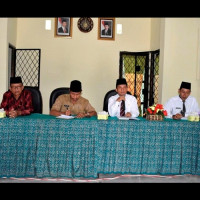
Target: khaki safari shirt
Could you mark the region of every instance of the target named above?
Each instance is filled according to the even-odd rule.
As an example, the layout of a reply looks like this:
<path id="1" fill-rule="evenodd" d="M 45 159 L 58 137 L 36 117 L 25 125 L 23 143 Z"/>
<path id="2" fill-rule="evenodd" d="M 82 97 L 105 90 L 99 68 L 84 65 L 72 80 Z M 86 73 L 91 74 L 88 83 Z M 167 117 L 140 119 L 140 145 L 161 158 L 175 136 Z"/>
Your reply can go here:
<path id="1" fill-rule="evenodd" d="M 55 110 L 61 112 L 66 112 L 67 108 L 66 109 L 65 105 L 69 105 L 68 109 L 70 110 L 72 115 L 77 115 L 79 113 L 86 113 L 91 112 L 96 110 L 91 106 L 91 105 L 88 100 L 82 97 L 81 96 L 75 104 L 73 104 L 71 103 L 70 98 L 70 94 L 63 94 L 58 97 L 52 107 L 52 110 Z"/>

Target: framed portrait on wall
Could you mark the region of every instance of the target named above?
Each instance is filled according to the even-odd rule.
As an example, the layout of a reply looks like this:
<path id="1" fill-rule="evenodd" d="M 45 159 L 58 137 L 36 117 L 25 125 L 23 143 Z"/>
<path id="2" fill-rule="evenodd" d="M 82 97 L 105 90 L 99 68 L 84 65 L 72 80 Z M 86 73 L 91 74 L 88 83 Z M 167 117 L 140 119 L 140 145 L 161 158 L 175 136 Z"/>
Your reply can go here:
<path id="1" fill-rule="evenodd" d="M 98 39 L 103 40 L 115 40 L 115 18 L 99 18 L 98 21 Z"/>
<path id="2" fill-rule="evenodd" d="M 70 17 L 57 17 L 59 18 L 55 18 L 55 37 L 72 37 L 72 18 Z"/>

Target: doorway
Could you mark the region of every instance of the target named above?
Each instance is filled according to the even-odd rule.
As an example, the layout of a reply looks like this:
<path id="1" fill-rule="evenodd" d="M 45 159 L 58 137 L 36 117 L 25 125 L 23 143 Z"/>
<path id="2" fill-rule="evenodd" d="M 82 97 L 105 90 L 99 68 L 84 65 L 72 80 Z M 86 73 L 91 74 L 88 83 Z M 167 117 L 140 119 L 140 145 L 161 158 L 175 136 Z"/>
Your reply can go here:
<path id="1" fill-rule="evenodd" d="M 9 44 L 8 53 L 8 89 L 10 86 L 10 77 L 14 77 L 15 75 L 15 68 L 16 52 L 16 47 L 12 46 L 14 45 Z"/>
<path id="2" fill-rule="evenodd" d="M 128 84 L 128 91 L 137 98 L 138 106 L 140 112 L 140 116 L 144 116 L 143 115 L 145 112 L 146 108 L 156 103 L 158 103 L 158 91 L 159 69 L 159 50 L 155 50 L 157 51 L 139 52 L 120 52 L 119 78 L 126 78 L 126 80 Z"/>

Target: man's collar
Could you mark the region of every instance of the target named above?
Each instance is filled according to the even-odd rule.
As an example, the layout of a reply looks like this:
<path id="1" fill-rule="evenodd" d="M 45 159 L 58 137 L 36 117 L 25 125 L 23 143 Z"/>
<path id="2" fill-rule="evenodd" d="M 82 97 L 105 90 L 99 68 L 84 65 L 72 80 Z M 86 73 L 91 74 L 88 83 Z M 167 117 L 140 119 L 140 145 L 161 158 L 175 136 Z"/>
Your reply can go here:
<path id="1" fill-rule="evenodd" d="M 179 94 L 178 96 L 181 101 L 183 101 L 181 97 L 180 96 Z M 189 96 L 184 100 L 187 101 L 187 99 L 191 96 Z"/>

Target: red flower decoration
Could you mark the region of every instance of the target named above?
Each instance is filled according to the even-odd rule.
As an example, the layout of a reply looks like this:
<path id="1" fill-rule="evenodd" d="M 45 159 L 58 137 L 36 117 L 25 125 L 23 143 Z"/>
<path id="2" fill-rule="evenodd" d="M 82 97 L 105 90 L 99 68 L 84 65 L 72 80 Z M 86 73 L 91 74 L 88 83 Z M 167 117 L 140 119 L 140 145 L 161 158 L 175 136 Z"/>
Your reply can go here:
<path id="1" fill-rule="evenodd" d="M 167 116 L 167 111 L 165 109 L 163 112 L 164 116 Z"/>
<path id="2" fill-rule="evenodd" d="M 155 108 L 159 109 L 163 109 L 163 105 L 161 104 L 157 104 Z"/>
<path id="3" fill-rule="evenodd" d="M 162 117 L 167 116 L 167 112 L 168 111 L 164 110 L 164 108 L 162 104 L 156 104 L 152 106 L 151 105 L 148 109 L 147 107 L 147 114 L 159 115 L 163 115 L 164 116 Z"/>
<path id="4" fill-rule="evenodd" d="M 154 113 L 153 112 L 149 107 L 147 110 L 149 113 L 150 114 Z"/>

